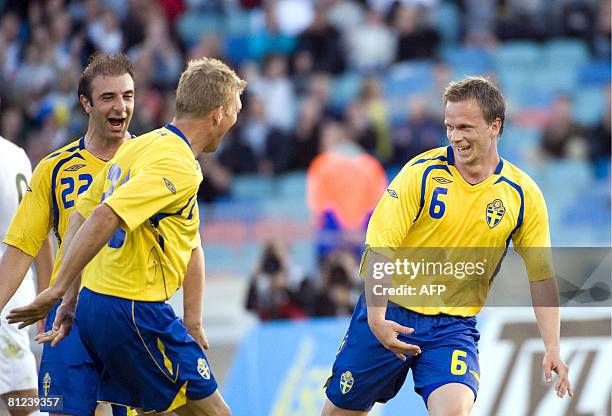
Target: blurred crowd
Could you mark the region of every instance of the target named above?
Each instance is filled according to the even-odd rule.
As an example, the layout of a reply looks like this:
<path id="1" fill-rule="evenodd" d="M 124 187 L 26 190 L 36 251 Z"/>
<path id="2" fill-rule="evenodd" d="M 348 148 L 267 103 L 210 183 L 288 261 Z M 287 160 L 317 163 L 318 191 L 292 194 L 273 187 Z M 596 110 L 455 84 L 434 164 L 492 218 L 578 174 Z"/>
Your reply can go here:
<path id="1" fill-rule="evenodd" d="M 445 51 L 463 48 L 492 54 L 505 42 L 524 40 L 543 43 L 551 39 L 578 39 L 586 48 L 590 62 L 610 62 L 610 0 L 71 0 L 0 0 L 0 135 L 25 147 L 34 165 L 50 151 L 84 134 L 88 120 L 79 106 L 76 88 L 80 72 L 93 52 L 125 52 L 135 63 L 136 104 L 130 132 L 139 134 L 162 125 L 172 119 L 175 83 L 189 58 L 203 56 L 218 57 L 232 64 L 249 83 L 239 120 L 216 154 L 202 157 L 206 180 L 199 195 L 204 203 L 231 197 L 233 176 L 251 174 L 272 177 L 290 171 L 308 171 L 308 202 L 318 221 L 320 278 L 313 280 L 297 278 L 283 249 L 272 243 L 267 246 L 251 282 L 247 304 L 263 318 L 350 313 L 358 285 L 355 279 L 357 241 L 330 247 L 325 237 L 338 228 L 361 231 L 387 179 L 385 171 L 401 165 L 422 151 L 446 144 L 441 93 L 449 81 L 457 77 Z M 600 119 L 585 126 L 574 118 L 572 96 L 560 91 L 538 116 L 541 139 L 538 145 L 540 154 L 549 158 L 575 158 L 594 162 L 610 159 L 610 101 L 609 76 L 602 82 L 607 90 Z M 346 215 L 330 218 L 325 200 L 340 193 L 318 188 L 334 163 L 344 166 L 344 186 L 367 181 L 366 191 L 345 202 Z M 407 92 L 391 91 L 384 79 L 398 68 L 417 71 L 420 64 L 427 68 L 428 84 L 415 86 Z M 368 163 L 369 177 L 358 167 Z"/>

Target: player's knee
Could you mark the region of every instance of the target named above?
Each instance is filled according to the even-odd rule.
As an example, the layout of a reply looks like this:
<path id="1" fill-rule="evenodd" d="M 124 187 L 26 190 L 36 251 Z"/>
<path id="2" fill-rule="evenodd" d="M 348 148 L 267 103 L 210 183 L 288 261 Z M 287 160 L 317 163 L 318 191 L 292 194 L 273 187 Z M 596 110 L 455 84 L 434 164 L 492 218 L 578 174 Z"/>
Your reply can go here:
<path id="1" fill-rule="evenodd" d="M 368 412 L 362 412 L 343 409 L 339 408 L 332 403 L 329 399 L 327 399 L 321 414 L 321 416 L 351 416 L 364 415 Z"/>
<path id="2" fill-rule="evenodd" d="M 436 408 L 429 408 L 429 416 L 469 416 L 474 404 L 464 400 L 459 400 L 445 403 L 444 406 L 440 406 Z"/>

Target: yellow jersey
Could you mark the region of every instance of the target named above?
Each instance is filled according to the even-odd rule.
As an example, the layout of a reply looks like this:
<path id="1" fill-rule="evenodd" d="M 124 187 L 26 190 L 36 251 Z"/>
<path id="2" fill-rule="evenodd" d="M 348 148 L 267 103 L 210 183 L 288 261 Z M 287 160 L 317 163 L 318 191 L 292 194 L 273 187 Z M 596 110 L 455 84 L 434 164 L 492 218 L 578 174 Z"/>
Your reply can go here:
<path id="1" fill-rule="evenodd" d="M 69 218 L 75 207 L 78 196 L 87 190 L 97 173 L 101 171 L 106 162 L 91 154 L 85 147 L 85 139 L 81 138 L 55 151 L 40 161 L 33 172 L 31 180 L 3 241 L 7 244 L 18 248 L 32 257 L 36 256 L 44 240 L 52 228 L 59 248 L 56 258 L 50 284 L 52 285 L 59 269 L 63 238 L 68 226 Z"/>
<path id="2" fill-rule="evenodd" d="M 200 246 L 197 190 L 203 178 L 200 167 L 185 136 L 172 124 L 130 140 L 119 149 L 115 156 L 95 179 L 91 187 L 79 198 L 77 209 L 86 219 L 100 203 L 107 204 L 124 222 L 109 241 L 89 263 L 83 274 L 83 285 L 94 292 L 139 301 L 166 301 L 181 287 L 192 250 Z"/>
<path id="3" fill-rule="evenodd" d="M 468 184 L 455 167 L 452 146 L 432 149 L 416 157 L 406 164 L 389 186 L 376 207 L 368 225 L 366 243 L 370 250 L 377 252 L 392 260 L 419 252 L 417 260 L 424 267 L 429 256 L 435 260 L 444 259 L 445 263 L 436 269 L 439 274 L 442 267 L 452 267 L 454 262 L 464 268 L 467 260 L 488 257 L 481 265 L 485 291 L 488 291 L 511 242 L 526 264 L 529 280 L 534 281 L 554 278 L 554 272 L 550 250 L 550 238 L 547 209 L 542 193 L 534 181 L 525 173 L 507 161 L 501 159 L 493 175 L 478 184 Z M 468 307 L 458 307 L 451 303 L 412 302 L 405 295 L 391 295 L 388 300 L 420 313 L 474 316 L 483 305 L 470 303 Z M 454 295 L 477 299 L 477 294 L 456 293 Z M 394 271 L 393 285 L 398 287 L 400 279 Z M 475 291 L 484 285 L 473 285 Z M 429 305 L 422 308 L 415 305 Z M 472 287 L 466 284 L 463 289 Z"/>

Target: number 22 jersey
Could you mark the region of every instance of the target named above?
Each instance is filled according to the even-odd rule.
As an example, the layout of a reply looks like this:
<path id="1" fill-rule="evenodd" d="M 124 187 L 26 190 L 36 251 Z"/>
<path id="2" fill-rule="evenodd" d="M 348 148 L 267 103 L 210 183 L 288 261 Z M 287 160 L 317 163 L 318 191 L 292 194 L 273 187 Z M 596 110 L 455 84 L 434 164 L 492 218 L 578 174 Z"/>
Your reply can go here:
<path id="1" fill-rule="evenodd" d="M 94 178 L 104 167 L 105 162 L 92 154 L 85 148 L 85 140 L 82 138 L 63 147 L 52 153 L 39 162 L 32 175 L 30 186 L 26 191 L 14 217 L 3 242 L 18 248 L 32 257 L 36 256 L 44 240 L 52 228 L 59 247 L 50 284 L 52 285 L 59 269 L 63 238 L 68 226 L 69 219 L 76 205 L 77 197 L 88 189 Z"/>

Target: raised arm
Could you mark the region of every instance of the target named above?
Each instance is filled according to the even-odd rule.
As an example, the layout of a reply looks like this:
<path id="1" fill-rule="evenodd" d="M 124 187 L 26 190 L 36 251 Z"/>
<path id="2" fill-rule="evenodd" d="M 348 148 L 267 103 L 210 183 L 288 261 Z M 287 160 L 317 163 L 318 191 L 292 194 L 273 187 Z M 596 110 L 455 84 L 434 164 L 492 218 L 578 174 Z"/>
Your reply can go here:
<path id="1" fill-rule="evenodd" d="M 120 218 L 111 208 L 104 204 L 100 204 L 92 213 L 76 233 L 73 240 L 62 257 L 62 264 L 53 286 L 40 294 L 33 303 L 22 308 L 17 308 L 9 313 L 7 318 L 10 323 L 16 323 L 21 322 L 20 327 L 25 327 L 44 317 L 53 306 L 67 291 L 79 275 L 82 270 L 98 252 L 110 239 L 122 222 Z"/>

